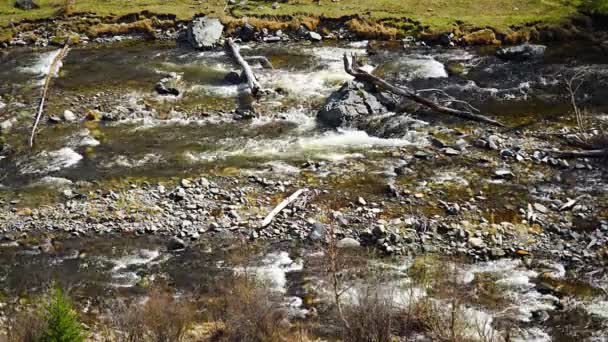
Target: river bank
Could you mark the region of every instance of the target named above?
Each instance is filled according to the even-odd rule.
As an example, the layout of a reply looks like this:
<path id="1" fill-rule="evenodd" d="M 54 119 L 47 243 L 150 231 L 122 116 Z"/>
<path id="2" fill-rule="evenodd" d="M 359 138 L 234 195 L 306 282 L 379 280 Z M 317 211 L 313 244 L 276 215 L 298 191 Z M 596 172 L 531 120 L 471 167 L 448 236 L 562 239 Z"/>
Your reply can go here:
<path id="1" fill-rule="evenodd" d="M 229 36 L 247 22 L 259 34 L 261 40 L 280 31 L 292 40 L 302 40 L 301 28 L 318 33 L 326 39 L 350 40 L 373 39 L 391 40 L 402 39 L 414 39 L 433 45 L 507 45 L 528 42 L 546 43 L 556 41 L 588 40 L 591 44 L 606 47 L 608 38 L 602 29 L 603 15 L 587 10 L 580 11 L 574 5 L 516 4 L 496 7 L 492 0 L 487 2 L 465 2 L 434 8 L 431 4 L 424 8 L 414 4 L 389 4 L 390 10 L 377 3 L 344 3 L 321 6 L 314 4 L 220 4 L 210 3 L 197 10 L 197 6 L 180 3 L 163 7 L 113 7 L 107 4 L 99 8 L 86 3 L 76 4 L 67 12 L 58 4 L 43 4 L 40 9 L 24 11 L 7 8 L 1 9 L 0 18 L 11 21 L 0 32 L 1 47 L 29 45 L 42 46 L 61 45 L 69 36 L 74 44 L 85 44 L 96 41 L 100 42 L 115 36 L 134 36 L 140 39 L 174 40 L 192 18 L 205 15 L 219 18 L 226 26 Z M 482 7 L 484 15 L 471 16 Z"/>

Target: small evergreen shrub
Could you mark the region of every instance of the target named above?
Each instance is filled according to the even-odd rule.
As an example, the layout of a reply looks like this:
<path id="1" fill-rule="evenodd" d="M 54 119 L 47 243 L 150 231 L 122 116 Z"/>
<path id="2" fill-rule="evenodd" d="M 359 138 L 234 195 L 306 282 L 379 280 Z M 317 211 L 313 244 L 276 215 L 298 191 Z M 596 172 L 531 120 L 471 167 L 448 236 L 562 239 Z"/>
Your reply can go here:
<path id="1" fill-rule="evenodd" d="M 46 328 L 40 340 L 42 342 L 81 342 L 85 340 L 86 335 L 83 327 L 79 320 L 78 315 L 71 305 L 69 298 L 65 295 L 63 291 L 58 288 L 54 290 L 46 309 Z"/>

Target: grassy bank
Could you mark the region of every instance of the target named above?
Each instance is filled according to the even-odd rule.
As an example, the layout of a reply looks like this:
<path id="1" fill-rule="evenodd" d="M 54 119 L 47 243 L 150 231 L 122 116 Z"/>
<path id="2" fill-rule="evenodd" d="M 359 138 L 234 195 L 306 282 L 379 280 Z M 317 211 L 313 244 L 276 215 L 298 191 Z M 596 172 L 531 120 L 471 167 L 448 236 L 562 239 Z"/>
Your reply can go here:
<path id="1" fill-rule="evenodd" d="M 295 0 L 279 1 L 280 7 L 276 9 L 272 7 L 274 0 L 249 0 L 245 6 L 233 5 L 226 9 L 226 0 L 169 0 L 75 0 L 68 10 L 72 13 L 93 13 L 99 16 L 120 16 L 143 11 L 174 15 L 179 19 L 186 20 L 199 13 L 222 15 L 229 12 L 238 17 L 245 16 L 312 16 L 330 18 L 358 15 L 373 21 L 380 21 L 389 25 L 398 24 L 399 18 L 408 18 L 418 22 L 430 31 L 445 31 L 456 26 L 489 27 L 500 30 L 537 23 L 556 24 L 563 22 L 576 13 L 578 1 L 552 0 L 429 0 L 425 1 L 409 0 L 343 0 L 336 2 L 329 0 Z M 0 27 L 7 27 L 12 22 L 49 18 L 64 11 L 66 0 L 35 0 L 41 7 L 35 10 L 25 11 L 14 8 L 14 0 L 1 0 L 0 5 Z M 603 4 L 604 0 L 592 0 Z"/>

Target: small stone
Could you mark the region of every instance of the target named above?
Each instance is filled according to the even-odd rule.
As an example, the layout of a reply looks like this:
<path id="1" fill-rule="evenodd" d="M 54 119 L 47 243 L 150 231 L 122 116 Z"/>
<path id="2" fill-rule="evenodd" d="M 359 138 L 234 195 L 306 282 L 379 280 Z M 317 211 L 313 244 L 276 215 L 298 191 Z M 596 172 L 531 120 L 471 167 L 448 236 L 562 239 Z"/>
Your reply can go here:
<path id="1" fill-rule="evenodd" d="M 367 205 L 367 202 L 362 197 L 358 197 L 358 203 L 363 206 Z"/>
<path id="2" fill-rule="evenodd" d="M 274 2 L 272 6 L 273 10 L 274 8 L 275 10 L 280 8 L 280 4 L 278 2 Z"/>
<path id="3" fill-rule="evenodd" d="M 312 225 L 312 229 L 309 235 L 309 239 L 313 240 L 314 241 L 320 241 L 324 240 L 326 235 L 327 231 L 324 225 L 320 223 L 315 223 Z"/>
<path id="4" fill-rule="evenodd" d="M 549 211 L 549 209 L 543 205 L 539 203 L 534 203 L 533 206 L 534 210 L 543 214 L 547 214 Z"/>
<path id="5" fill-rule="evenodd" d="M 448 155 L 449 156 L 455 156 L 460 154 L 460 151 L 457 150 L 453 148 L 449 147 L 443 150 L 444 154 Z"/>
<path id="6" fill-rule="evenodd" d="M 310 31 L 309 33 L 308 31 L 308 36 L 309 40 L 314 41 L 320 41 L 322 40 L 322 36 L 316 32 Z"/>
<path id="7" fill-rule="evenodd" d="M 192 182 L 190 180 L 186 179 L 182 179 L 180 183 L 183 188 L 188 188 L 192 187 Z"/>
<path id="8" fill-rule="evenodd" d="M 181 239 L 175 236 L 171 237 L 167 244 L 167 247 L 169 251 L 183 250 L 186 246 L 185 242 Z"/>
<path id="9" fill-rule="evenodd" d="M 339 248 L 356 248 L 360 247 L 360 243 L 356 240 L 352 238 L 344 238 L 340 240 L 339 240 L 336 245 Z"/>
<path id="10" fill-rule="evenodd" d="M 73 112 L 69 110 L 65 110 L 63 114 L 63 120 L 67 122 L 71 122 L 76 120 L 76 116 Z"/>
<path id="11" fill-rule="evenodd" d="M 480 249 L 484 247 L 485 245 L 483 239 L 476 237 L 471 237 L 468 241 L 469 246 L 470 246 L 473 248 Z"/>

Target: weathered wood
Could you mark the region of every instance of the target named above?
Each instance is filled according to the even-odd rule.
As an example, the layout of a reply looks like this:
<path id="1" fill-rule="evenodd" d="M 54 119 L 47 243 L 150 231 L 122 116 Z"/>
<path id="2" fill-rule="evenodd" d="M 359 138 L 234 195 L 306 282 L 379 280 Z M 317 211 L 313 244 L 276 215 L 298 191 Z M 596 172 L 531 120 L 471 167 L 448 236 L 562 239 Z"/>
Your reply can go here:
<path id="1" fill-rule="evenodd" d="M 42 95 L 39 104 L 38 109 L 33 126 L 31 133 L 29 142 L 30 148 L 33 147 L 36 131 L 43 113 L 44 106 L 45 102 L 52 78 L 53 78 L 54 74 L 58 72 L 59 65 L 66 55 L 69 47 L 69 41 L 68 41 L 53 60 L 48 70 L 43 87 L 42 91 Z"/>
<path id="2" fill-rule="evenodd" d="M 226 41 L 226 46 L 229 51 L 239 65 L 240 65 L 247 80 L 248 86 L 250 88 L 252 95 L 256 96 L 259 92 L 261 88 L 260 84 L 255 76 L 251 67 L 243 57 L 240 53 L 240 49 L 232 39 L 228 38 Z"/>
<path id="3" fill-rule="evenodd" d="M 604 149 L 584 150 L 560 151 L 562 150 L 544 150 L 544 152 L 548 153 L 556 157 L 561 158 L 601 158 L 603 157 L 608 158 L 608 148 Z"/>
<path id="4" fill-rule="evenodd" d="M 261 224 L 261 228 L 267 227 L 272 221 L 276 215 L 277 215 L 290 204 L 294 201 L 301 195 L 308 190 L 306 189 L 299 189 L 287 198 L 284 200 L 271 211 L 265 218 L 262 222 Z"/>
<path id="5" fill-rule="evenodd" d="M 355 54 L 350 59 L 346 53 L 344 56 L 344 65 L 345 71 L 357 80 L 375 85 L 375 86 L 395 94 L 409 99 L 427 107 L 436 112 L 459 117 L 465 119 L 490 124 L 495 126 L 504 127 L 502 123 L 493 119 L 467 111 L 460 110 L 444 106 L 422 96 L 415 91 L 403 86 L 397 86 L 390 83 L 381 78 L 370 73 L 358 67 Z"/>

